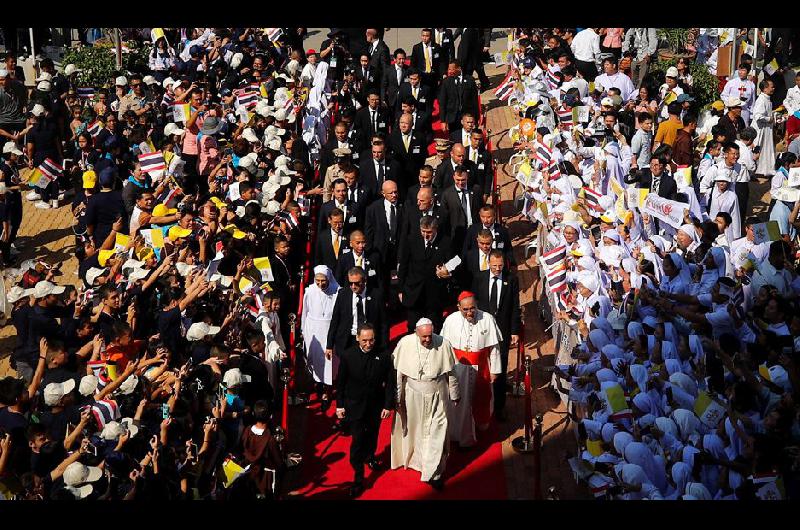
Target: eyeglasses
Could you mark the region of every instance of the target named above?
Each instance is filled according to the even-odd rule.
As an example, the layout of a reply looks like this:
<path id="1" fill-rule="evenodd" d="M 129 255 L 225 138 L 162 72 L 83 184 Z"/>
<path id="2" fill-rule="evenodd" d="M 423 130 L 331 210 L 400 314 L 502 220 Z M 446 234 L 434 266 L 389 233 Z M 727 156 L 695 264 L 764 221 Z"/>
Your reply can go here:
<path id="1" fill-rule="evenodd" d="M 362 281 L 359 281 L 355 282 L 349 282 L 349 285 L 352 286 L 358 286 L 362 284 L 364 282 Z"/>
<path id="2" fill-rule="evenodd" d="M 142 85 L 140 84 L 142 83 L 138 83 L 134 84 L 132 83 L 130 84 L 131 88 L 136 88 Z"/>

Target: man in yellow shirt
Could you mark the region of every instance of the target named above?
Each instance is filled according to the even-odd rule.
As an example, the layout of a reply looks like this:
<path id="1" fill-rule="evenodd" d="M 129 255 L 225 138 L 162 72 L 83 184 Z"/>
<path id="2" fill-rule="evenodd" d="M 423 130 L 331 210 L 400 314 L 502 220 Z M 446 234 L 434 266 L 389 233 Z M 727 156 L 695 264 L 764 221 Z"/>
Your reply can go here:
<path id="1" fill-rule="evenodd" d="M 680 116 L 682 107 L 681 103 L 673 102 L 668 105 L 669 118 L 659 124 L 654 143 L 654 150 L 663 143 L 673 147 L 678 133 L 683 126 Z"/>

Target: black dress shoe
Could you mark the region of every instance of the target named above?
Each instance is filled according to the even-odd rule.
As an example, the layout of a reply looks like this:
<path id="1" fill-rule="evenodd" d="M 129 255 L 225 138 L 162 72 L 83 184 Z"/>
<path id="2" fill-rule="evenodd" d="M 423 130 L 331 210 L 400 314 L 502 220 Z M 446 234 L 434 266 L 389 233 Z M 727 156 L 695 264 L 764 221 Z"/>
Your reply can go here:
<path id="1" fill-rule="evenodd" d="M 363 485 L 360 483 L 354 483 L 351 487 L 349 491 L 349 494 L 351 498 L 357 498 L 363 493 L 364 489 Z"/>
<path id="2" fill-rule="evenodd" d="M 376 470 L 381 468 L 381 463 L 377 458 L 373 457 L 366 461 L 366 465 L 372 470 Z"/>
<path id="3" fill-rule="evenodd" d="M 442 491 L 444 488 L 444 482 L 442 478 L 428 481 L 428 484 L 433 488 L 438 491 Z"/>

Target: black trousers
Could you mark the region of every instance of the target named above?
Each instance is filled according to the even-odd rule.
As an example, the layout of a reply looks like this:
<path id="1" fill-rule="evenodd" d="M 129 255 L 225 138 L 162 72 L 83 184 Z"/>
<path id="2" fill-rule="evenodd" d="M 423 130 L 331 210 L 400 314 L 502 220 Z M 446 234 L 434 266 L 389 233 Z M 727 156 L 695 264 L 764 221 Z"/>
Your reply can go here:
<path id="1" fill-rule="evenodd" d="M 582 77 L 588 82 L 593 82 L 598 74 L 596 66 L 594 62 L 586 62 L 577 60 L 575 61 L 577 70 L 581 73 Z"/>
<path id="2" fill-rule="evenodd" d="M 381 419 L 380 416 L 381 410 L 368 408 L 362 417 L 357 419 L 351 418 L 349 423 L 350 433 L 352 437 L 350 452 L 350 463 L 354 470 L 354 482 L 361 483 L 364 477 L 364 466 L 367 461 L 375 456 L 375 452 L 377 448 L 377 442 Z"/>
<path id="3" fill-rule="evenodd" d="M 750 192 L 749 186 L 749 182 L 737 182 L 735 185 L 735 193 L 736 193 L 738 202 L 741 227 L 741 233 L 745 233 L 744 225 L 748 210 L 748 204 Z"/>
<path id="4" fill-rule="evenodd" d="M 500 350 L 501 362 L 501 372 L 497 377 L 493 385 L 493 408 L 495 413 L 504 409 L 506 401 L 507 383 L 507 377 L 509 354 L 509 340 L 505 339 L 499 344 L 498 349 Z"/>

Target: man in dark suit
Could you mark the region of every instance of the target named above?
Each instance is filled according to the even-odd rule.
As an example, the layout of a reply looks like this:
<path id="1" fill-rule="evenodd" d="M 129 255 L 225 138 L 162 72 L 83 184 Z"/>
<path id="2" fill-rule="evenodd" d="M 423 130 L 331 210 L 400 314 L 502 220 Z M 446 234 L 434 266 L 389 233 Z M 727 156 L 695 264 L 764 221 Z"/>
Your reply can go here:
<path id="1" fill-rule="evenodd" d="M 473 224 L 479 222 L 478 212 L 483 203 L 480 189 L 476 186 L 470 188 L 467 183 L 468 179 L 468 172 L 462 165 L 455 169 L 454 180 L 454 185 L 446 188 L 442 191 L 441 202 L 449 214 L 450 236 L 455 248 L 463 248 L 466 231 Z"/>
<path id="2" fill-rule="evenodd" d="M 487 202 L 493 191 L 494 175 L 492 162 L 490 154 L 483 144 L 483 132 L 479 129 L 474 129 L 470 134 L 470 142 L 465 148 L 465 157 L 473 166 L 476 176 L 476 181 L 481 185 L 483 192 L 483 201 Z"/>
<path id="3" fill-rule="evenodd" d="M 339 178 L 333 181 L 331 200 L 322 204 L 319 214 L 318 231 L 320 233 L 324 231 L 326 221 L 331 211 L 338 209 L 343 213 L 343 222 L 342 235 L 347 238 L 350 232 L 358 227 L 358 216 L 354 205 L 350 204 L 348 197 L 348 189 L 346 180 L 343 178 Z"/>
<path id="4" fill-rule="evenodd" d="M 419 169 L 424 163 L 428 148 L 423 143 L 423 139 L 412 130 L 413 122 L 411 115 L 405 114 L 400 117 L 398 128 L 391 133 L 388 141 L 392 158 L 400 164 L 401 172 L 398 182 L 398 189 L 403 193 L 416 179 Z"/>
<path id="5" fill-rule="evenodd" d="M 326 218 L 328 222 L 326 227 L 319 230 L 316 244 L 315 255 L 315 264 L 323 264 L 333 271 L 335 271 L 337 262 L 346 243 L 342 233 L 344 222 L 344 214 L 339 208 L 333 208 L 328 213 Z"/>
<path id="6" fill-rule="evenodd" d="M 366 52 L 359 55 L 359 64 L 355 70 L 355 77 L 356 83 L 359 87 L 358 93 L 359 95 L 359 100 L 365 103 L 367 94 L 372 90 L 379 90 L 380 86 L 380 75 L 374 68 L 370 66 L 370 57 Z"/>
<path id="7" fill-rule="evenodd" d="M 411 96 L 405 96 L 400 105 L 400 112 L 397 113 L 397 120 L 394 125 L 394 129 L 399 128 L 399 120 L 402 115 L 407 114 L 411 116 L 412 120 L 412 129 L 422 140 L 425 146 L 429 145 L 433 140 L 433 132 L 430 121 L 430 116 L 420 114 L 416 109 L 416 100 Z"/>
<path id="8" fill-rule="evenodd" d="M 409 206 L 402 232 L 402 242 L 406 243 L 412 239 L 421 238 L 419 228 L 421 219 L 425 216 L 430 216 L 436 219 L 438 224 L 438 231 L 444 234 L 449 234 L 450 232 L 448 211 L 440 205 L 436 204 L 433 187 L 423 187 L 418 190 L 416 196 L 416 204 Z"/>
<path id="9" fill-rule="evenodd" d="M 460 289 L 471 290 L 475 279 L 480 273 L 489 270 L 489 257 L 492 249 L 493 237 L 492 232 L 484 228 L 480 228 L 474 238 L 475 246 L 469 250 L 461 253 L 464 257 L 464 262 L 460 268 L 460 273 L 458 277 Z M 480 223 L 474 223 L 470 229 L 480 226 Z"/>
<path id="10" fill-rule="evenodd" d="M 448 28 L 434 28 L 432 34 L 432 38 L 435 43 L 440 46 L 442 52 L 440 74 L 444 74 L 450 61 L 456 60 L 455 45 L 455 39 L 452 31 Z"/>
<path id="11" fill-rule="evenodd" d="M 350 234 L 349 241 L 349 248 L 343 248 L 336 265 L 334 275 L 337 281 L 341 285 L 347 284 L 347 273 L 354 267 L 358 267 L 364 270 L 367 277 L 367 286 L 370 291 L 381 288 L 380 281 L 380 272 L 379 265 L 377 260 L 371 260 L 365 251 L 366 245 L 365 233 L 360 230 L 355 230 Z"/>
<path id="12" fill-rule="evenodd" d="M 479 211 L 479 223 L 475 223 L 467 230 L 463 252 L 464 254 L 476 248 L 478 244 L 476 238 L 481 229 L 488 229 L 492 236 L 492 240 L 489 249 L 499 249 L 504 255 L 510 265 L 514 265 L 515 261 L 509 233 L 507 229 L 499 223 L 496 222 L 496 212 L 494 206 L 486 204 Z"/>
<path id="13" fill-rule="evenodd" d="M 465 146 L 470 146 L 470 138 L 471 132 L 476 128 L 476 118 L 471 112 L 466 112 L 462 114 L 460 122 L 461 127 L 450 130 L 449 138 L 454 144 L 459 143 Z"/>
<path id="14" fill-rule="evenodd" d="M 381 38 L 377 29 L 371 28 L 366 30 L 366 47 L 363 53 L 367 53 L 369 57 L 369 65 L 376 75 L 376 82 L 379 86 L 384 71 L 390 67 L 390 51 L 387 45 Z"/>
<path id="15" fill-rule="evenodd" d="M 477 117 L 479 109 L 479 99 L 477 86 L 471 77 L 463 75 L 458 62 L 452 60 L 448 67 L 447 78 L 442 82 L 439 92 L 439 101 L 440 117 L 445 128 L 445 132 L 458 127 L 462 114 L 468 111 Z"/>
<path id="16" fill-rule="evenodd" d="M 419 230 L 422 237 L 410 239 L 401 251 L 398 275 L 401 288 L 401 302 L 408 312 L 407 323 L 409 333 L 413 330 L 417 321 L 424 316 L 431 319 L 436 329 L 441 329 L 444 308 L 449 305 L 451 297 L 448 290 L 448 284 L 451 280 L 454 270 L 444 266 L 455 256 L 449 237 L 438 232 L 438 223 L 434 218 L 426 216 L 421 219 Z"/>
<path id="17" fill-rule="evenodd" d="M 344 171 L 344 179 L 347 186 L 347 204 L 349 208 L 348 214 L 349 218 L 345 219 L 345 232 L 348 236 L 356 229 L 363 229 L 364 223 L 364 216 L 367 206 L 373 201 L 374 197 L 373 193 L 362 184 L 359 174 L 359 168 L 352 166 Z"/>
<path id="18" fill-rule="evenodd" d="M 429 124 L 433 106 L 433 90 L 428 86 L 421 83 L 419 71 L 412 67 L 408 70 L 407 75 L 408 81 L 403 83 L 399 88 L 398 97 L 398 105 L 404 101 L 410 96 L 416 100 L 416 109 L 420 116 L 425 116 Z"/>
<path id="19" fill-rule="evenodd" d="M 662 197 L 671 200 L 675 200 L 678 192 L 677 185 L 673 177 L 664 170 L 667 168 L 668 161 L 665 156 L 651 158 L 650 167 L 641 170 L 631 175 L 624 177 L 627 184 L 636 184 L 637 188 L 648 189 L 653 191 Z"/>
<path id="20" fill-rule="evenodd" d="M 327 35 L 327 39 L 323 41 L 320 47 L 320 60 L 329 63 L 329 72 L 332 79 L 341 80 L 343 76 L 343 72 L 345 68 L 351 53 L 351 45 L 349 36 L 339 28 L 331 28 L 331 30 Z"/>
<path id="21" fill-rule="evenodd" d="M 398 96 L 399 90 L 403 83 L 407 82 L 408 68 L 405 63 L 406 57 L 405 51 L 399 47 L 394 53 L 394 63 L 384 70 L 381 84 L 380 97 L 381 101 L 385 104 L 393 121 L 399 106 Z"/>
<path id="22" fill-rule="evenodd" d="M 363 107 L 357 111 L 354 122 L 354 127 L 358 132 L 363 143 L 367 143 L 368 139 L 379 133 L 383 134 L 387 134 L 389 129 L 390 119 L 388 110 L 380 106 L 381 98 L 377 90 L 371 89 L 367 96 L 367 106 Z"/>
<path id="23" fill-rule="evenodd" d="M 364 464 L 374 470 L 380 466 L 375 454 L 379 429 L 381 420 L 389 418 L 394 405 L 395 393 L 395 380 L 392 357 L 385 349 L 376 347 L 375 327 L 369 323 L 364 323 L 357 328 L 357 345 L 345 350 L 340 356 L 337 386 L 337 405 L 336 414 L 339 419 L 349 421 L 352 440 L 350 451 L 350 463 L 354 470 L 354 481 L 349 492 L 352 498 L 358 497 L 363 491 Z"/>
<path id="24" fill-rule="evenodd" d="M 482 189 L 482 183 L 478 181 L 478 176 L 472 163 L 466 157 L 466 148 L 460 143 L 452 146 L 450 160 L 442 162 L 435 170 L 433 185 L 440 197 L 443 190 L 453 186 L 453 176 L 456 168 L 460 166 L 464 167 L 468 172 L 468 186 L 471 187 L 477 186 Z"/>
<path id="25" fill-rule="evenodd" d="M 387 160 L 386 155 L 386 144 L 382 142 L 373 141 L 371 148 L 371 157 L 363 160 L 360 166 L 360 179 L 365 189 L 369 191 L 373 197 L 377 197 L 382 190 L 383 182 L 389 180 L 397 182 L 400 172 L 400 165 L 394 160 Z"/>
<path id="26" fill-rule="evenodd" d="M 367 209 L 365 219 L 365 229 L 367 244 L 366 252 L 372 262 L 378 264 L 381 275 L 381 286 L 386 298 L 393 301 L 393 297 L 390 292 L 392 271 L 396 271 L 398 266 L 398 253 L 402 235 L 401 228 L 405 221 L 406 213 L 398 198 L 397 183 L 388 179 L 382 186 L 382 198 L 373 202 Z"/>
<path id="27" fill-rule="evenodd" d="M 319 174 L 322 178 L 326 174 L 328 167 L 334 164 L 336 158 L 333 151 L 338 148 L 345 148 L 350 149 L 352 153 L 357 153 L 356 149 L 357 145 L 354 139 L 350 137 L 348 124 L 340 120 L 334 127 L 334 135 L 330 136 L 320 150 L 320 161 Z"/>
<path id="28" fill-rule="evenodd" d="M 493 384 L 494 390 L 494 414 L 497 419 L 504 420 L 504 409 L 506 398 L 506 377 L 508 366 L 508 348 L 517 346 L 520 321 L 519 287 L 517 278 L 505 270 L 505 261 L 503 253 L 496 249 L 491 251 L 489 259 L 489 270 L 480 273 L 476 278 L 473 287 L 479 309 L 488 312 L 494 316 L 503 338 L 499 346 L 501 357 L 502 370 Z"/>
<path id="29" fill-rule="evenodd" d="M 433 41 L 431 28 L 423 28 L 421 32 L 421 41 L 413 46 L 411 57 L 411 65 L 415 70 L 421 74 L 423 84 L 428 87 L 435 89 L 438 85 L 446 69 L 449 58 L 439 45 Z"/>
<path id="30" fill-rule="evenodd" d="M 483 60 L 484 48 L 488 51 L 490 34 L 479 28 L 458 28 L 454 33 L 454 37 L 461 37 L 459 44 L 457 57 L 462 66 L 465 76 L 471 78 L 474 71 L 478 72 L 479 80 L 483 89 L 489 88 L 489 81 L 484 71 L 483 64 Z"/>
<path id="31" fill-rule="evenodd" d="M 355 344 L 355 336 L 358 325 L 369 322 L 375 325 L 377 346 L 383 348 L 388 344 L 388 333 L 387 322 L 384 317 L 385 309 L 380 291 L 367 289 L 366 280 L 366 274 L 362 268 L 354 267 L 347 274 L 349 286 L 340 287 L 334 306 L 327 341 L 325 355 L 330 359 L 334 353 L 340 355 Z"/>

